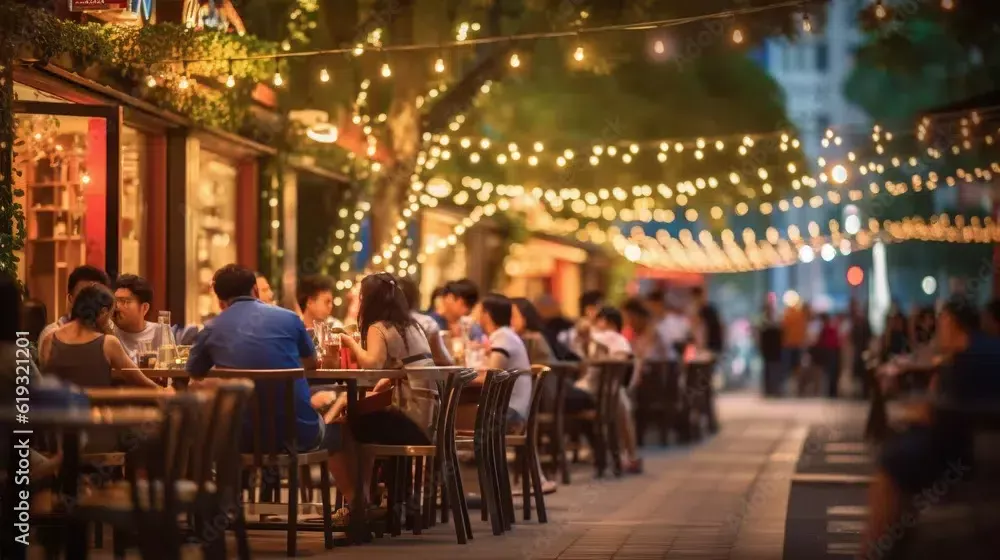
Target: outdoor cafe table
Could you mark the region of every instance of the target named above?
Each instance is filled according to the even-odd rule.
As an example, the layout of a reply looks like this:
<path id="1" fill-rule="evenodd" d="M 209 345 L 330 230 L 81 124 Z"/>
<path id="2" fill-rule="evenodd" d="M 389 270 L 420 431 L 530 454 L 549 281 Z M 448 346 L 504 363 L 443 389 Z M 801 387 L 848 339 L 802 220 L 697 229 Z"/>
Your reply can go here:
<path id="1" fill-rule="evenodd" d="M 431 381 L 446 381 L 451 374 L 467 370 L 465 367 L 416 367 L 404 369 L 326 369 L 304 370 L 304 376 L 311 385 L 345 384 L 347 388 L 347 416 L 351 417 L 355 414 L 359 396 L 359 387 L 372 387 L 381 379 L 405 380 L 408 376 L 420 376 Z M 357 476 L 355 483 L 355 498 L 351 506 L 350 523 L 347 534 L 352 542 L 359 543 L 370 540 L 370 532 L 367 521 L 366 508 L 364 501 L 364 485 L 362 476 Z M 166 377 L 177 379 L 189 379 L 189 374 L 183 370 L 166 370 L 142 369 L 147 376 Z M 363 472 L 364 462 L 360 453 L 356 456 L 358 473 Z M 211 370 L 206 376 L 211 378 Z"/>
<path id="2" fill-rule="evenodd" d="M 99 407 L 88 409 L 64 410 L 35 410 L 30 412 L 28 424 L 20 423 L 21 415 L 10 409 L 0 410 L 0 425 L 4 431 L 10 433 L 12 439 L 22 436 L 32 436 L 36 429 L 57 431 L 61 433 L 63 456 L 60 477 L 60 495 L 68 510 L 72 510 L 78 500 L 78 482 L 80 467 L 80 437 L 83 432 L 92 433 L 101 430 L 117 431 L 157 426 L 162 422 L 162 415 L 159 410 L 148 408 L 124 408 L 108 409 Z M 71 511 L 67 511 L 66 549 L 72 558 L 86 558 L 87 550 L 86 523 L 74 517 Z M 11 473 L 17 472 L 18 454 L 10 449 L 7 468 L 8 476 L 6 504 L 14 503 L 15 486 L 10 479 Z M 6 523 L 5 532 L 11 530 L 10 523 Z"/>

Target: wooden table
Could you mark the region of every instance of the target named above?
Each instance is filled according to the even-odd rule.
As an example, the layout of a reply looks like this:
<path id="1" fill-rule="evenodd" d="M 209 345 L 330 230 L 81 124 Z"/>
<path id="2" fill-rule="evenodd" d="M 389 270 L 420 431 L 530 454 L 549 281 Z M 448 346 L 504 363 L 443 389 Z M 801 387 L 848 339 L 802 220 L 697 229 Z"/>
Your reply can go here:
<path id="1" fill-rule="evenodd" d="M 36 428 L 58 430 L 62 435 L 63 460 L 59 479 L 60 495 L 66 510 L 66 549 L 69 557 L 85 559 L 87 555 L 87 545 L 86 524 L 71 514 L 78 500 L 78 483 L 80 467 L 80 437 L 82 432 L 92 432 L 100 430 L 120 430 L 132 428 L 143 428 L 161 424 L 163 418 L 159 410 L 147 408 L 141 409 L 130 408 L 120 409 L 94 408 L 67 410 L 39 410 L 28 413 L 28 423 L 22 423 L 20 414 L 10 409 L 0 410 L 0 426 L 10 430 L 12 439 L 31 439 Z M 12 448 L 8 458 L 7 473 L 15 473 L 18 467 L 18 455 Z M 10 482 L 7 486 L 6 504 L 14 503 L 16 484 Z M 13 527 L 4 526 L 4 533 Z"/>
<path id="2" fill-rule="evenodd" d="M 85 393 L 93 406 L 106 405 L 159 405 L 166 401 L 176 397 L 178 393 L 157 389 L 121 387 L 84 388 Z"/>

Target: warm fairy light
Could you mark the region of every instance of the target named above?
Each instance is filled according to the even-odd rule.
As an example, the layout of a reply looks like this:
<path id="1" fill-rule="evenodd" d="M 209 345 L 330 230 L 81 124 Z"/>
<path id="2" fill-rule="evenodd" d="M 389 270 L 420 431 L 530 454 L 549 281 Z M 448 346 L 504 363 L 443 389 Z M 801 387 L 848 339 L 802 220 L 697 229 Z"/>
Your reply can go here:
<path id="1" fill-rule="evenodd" d="M 832 180 L 837 184 L 842 184 L 847 181 L 848 175 L 847 169 L 843 165 L 837 164 L 831 171 Z"/>
<path id="2" fill-rule="evenodd" d="M 232 88 L 236 85 L 235 78 L 231 72 L 227 77 L 225 84 L 227 88 Z"/>
<path id="3" fill-rule="evenodd" d="M 520 65 L 520 59 L 518 53 L 513 53 L 515 54 L 512 54 L 509 60 L 509 65 L 513 68 L 518 68 Z"/>
<path id="4" fill-rule="evenodd" d="M 953 0 L 942 0 L 941 3 L 941 8 L 944 10 L 949 11 L 953 9 L 954 8 L 954 4 Z"/>
<path id="5" fill-rule="evenodd" d="M 742 31 L 738 27 L 732 31 L 732 41 L 737 44 L 741 44 L 744 39 Z"/>
<path id="6" fill-rule="evenodd" d="M 664 54 L 665 50 L 665 46 L 663 41 L 661 40 L 656 40 L 654 44 L 654 52 L 657 54 Z"/>
<path id="7" fill-rule="evenodd" d="M 544 148 L 544 147 L 543 143 L 539 142 L 535 142 L 533 146 L 535 152 L 542 152 Z"/>
<path id="8" fill-rule="evenodd" d="M 155 77 L 151 75 L 148 75 L 146 79 L 146 83 L 147 87 L 151 88 L 156 87 L 157 83 Z"/>
<path id="9" fill-rule="evenodd" d="M 188 76 L 185 73 L 180 79 L 177 86 L 179 90 L 184 90 L 188 89 L 189 85 L 190 85 Z"/>
<path id="10" fill-rule="evenodd" d="M 273 82 L 274 86 L 279 87 L 281 87 L 284 83 L 284 81 L 280 73 L 281 72 L 276 72 L 273 78 Z"/>
<path id="11" fill-rule="evenodd" d="M 388 63 L 383 63 L 381 67 L 381 72 L 382 77 L 387 78 L 391 77 L 392 73 L 391 68 Z"/>
<path id="12" fill-rule="evenodd" d="M 573 56 L 576 61 L 580 62 L 584 60 L 585 56 L 584 50 L 582 46 L 578 46 L 575 51 Z"/>
<path id="13" fill-rule="evenodd" d="M 805 33 L 812 33 L 812 23 L 810 17 L 808 13 L 804 13 L 802 17 L 802 28 Z"/>
<path id="14" fill-rule="evenodd" d="M 882 0 L 876 0 L 875 14 L 878 19 L 883 19 L 886 17 L 887 13 L 885 6 L 883 4 Z"/>
<path id="15" fill-rule="evenodd" d="M 322 68 L 320 72 L 320 81 L 324 83 L 325 83 L 329 82 L 330 78 L 329 72 L 326 68 Z"/>
<path id="16" fill-rule="evenodd" d="M 438 58 L 435 63 L 434 66 L 434 71 L 437 73 L 443 73 L 445 70 L 445 64 L 442 58 Z"/>

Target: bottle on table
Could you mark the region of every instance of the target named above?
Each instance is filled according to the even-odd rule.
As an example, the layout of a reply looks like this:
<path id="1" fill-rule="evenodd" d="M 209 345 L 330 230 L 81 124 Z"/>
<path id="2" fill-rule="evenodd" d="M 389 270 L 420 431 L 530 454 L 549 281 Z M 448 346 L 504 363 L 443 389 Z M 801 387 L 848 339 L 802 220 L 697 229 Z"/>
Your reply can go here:
<path id="1" fill-rule="evenodd" d="M 158 315 L 157 337 L 159 341 L 159 345 L 157 349 L 156 364 L 155 368 L 159 370 L 171 369 L 174 365 L 177 357 L 177 348 L 175 339 L 170 326 L 170 311 L 160 311 Z"/>

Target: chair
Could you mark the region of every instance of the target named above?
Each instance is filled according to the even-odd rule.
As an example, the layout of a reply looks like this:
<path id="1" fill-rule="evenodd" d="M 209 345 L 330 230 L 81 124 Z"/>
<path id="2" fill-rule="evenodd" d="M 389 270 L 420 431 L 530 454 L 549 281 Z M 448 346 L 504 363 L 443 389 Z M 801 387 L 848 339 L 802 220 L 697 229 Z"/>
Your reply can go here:
<path id="1" fill-rule="evenodd" d="M 456 536 L 459 544 L 466 544 L 468 535 L 464 523 L 467 513 L 463 514 L 464 494 L 460 493 L 457 469 L 453 462 L 455 441 L 454 423 L 460 395 L 464 387 L 477 376 L 473 370 L 464 370 L 450 376 L 444 387 L 439 389 L 441 404 L 435 423 L 434 444 L 425 446 L 417 445 L 395 445 L 365 444 L 361 446 L 362 453 L 378 458 L 389 458 L 388 476 L 386 480 L 389 502 L 389 516 L 388 525 L 393 536 L 401 534 L 403 511 L 407 512 L 407 519 L 412 525 L 414 534 L 419 535 L 424 525 L 429 524 L 427 511 L 437 485 L 437 473 L 441 474 L 442 482 L 454 512 Z"/>
<path id="2" fill-rule="evenodd" d="M 524 434 L 518 435 L 505 435 L 506 446 L 517 449 L 519 473 L 522 484 L 523 517 L 525 521 L 530 520 L 531 516 L 531 496 L 534 495 L 535 507 L 540 523 L 547 523 L 547 515 L 545 507 L 542 486 L 540 462 L 538 456 L 538 420 L 545 380 L 551 371 L 549 367 L 540 365 L 533 365 L 531 370 L 533 388 L 530 406 Z"/>
<path id="3" fill-rule="evenodd" d="M 677 426 L 678 399 L 680 395 L 679 378 L 676 361 L 646 361 L 644 366 L 636 401 L 635 420 L 637 441 L 642 447 L 647 428 L 651 424 L 658 428 L 661 447 L 669 444 L 669 432 Z"/>
<path id="4" fill-rule="evenodd" d="M 206 558 L 227 558 L 224 533 L 227 526 L 232 528 L 236 537 L 238 558 L 246 560 L 250 557 L 245 515 L 242 500 L 240 442 L 244 416 L 255 385 L 248 380 L 228 380 L 217 385 L 210 409 L 205 416 L 205 421 L 190 467 L 190 476 L 197 488 L 194 526 L 197 537 L 204 549 Z"/>
<path id="5" fill-rule="evenodd" d="M 549 455 L 552 460 L 553 468 L 561 477 L 562 484 L 568 485 L 572 482 L 564 445 L 566 429 L 565 402 L 568 388 L 579 375 L 579 363 L 559 363 L 549 365 L 550 372 L 543 387 L 548 385 L 552 395 L 543 395 L 541 409 L 537 415 L 540 434 L 548 439 Z"/>
<path id="6" fill-rule="evenodd" d="M 594 412 L 594 433 L 600 443 L 595 452 L 595 464 L 598 478 L 603 477 L 607 467 L 607 457 L 610 453 L 612 460 L 612 472 L 616 477 L 622 475 L 622 464 L 619 438 L 618 419 L 619 394 L 623 381 L 630 373 L 633 367 L 633 361 L 603 361 L 596 364 L 598 371 L 598 388 L 596 396 L 596 406 Z"/>
<path id="7" fill-rule="evenodd" d="M 503 449 L 499 436 L 504 421 L 509 400 L 503 401 L 504 384 L 511 376 L 508 372 L 497 370 L 489 370 L 486 375 L 481 392 L 473 431 L 457 430 L 456 445 L 473 449 L 476 455 L 477 469 L 482 496 L 482 521 L 490 521 L 494 535 L 500 536 L 506 528 L 502 511 L 497 451 Z"/>
<path id="8" fill-rule="evenodd" d="M 715 361 L 706 362 L 691 362 L 684 365 L 685 380 L 684 387 L 684 397 L 682 401 L 682 427 L 687 429 L 686 437 L 681 437 L 686 441 L 697 441 L 703 436 L 703 423 L 707 418 L 708 430 L 711 434 L 718 430 L 717 422 L 714 407 L 714 389 L 712 385 L 712 373 L 714 369 Z"/>
<path id="9" fill-rule="evenodd" d="M 74 513 L 86 522 L 108 524 L 114 529 L 114 557 L 123 558 L 128 547 L 137 547 L 144 557 L 179 557 L 181 553 L 182 532 L 177 520 L 195 500 L 196 490 L 190 482 L 183 479 L 186 463 L 192 451 L 194 440 L 192 436 L 199 424 L 200 412 L 204 397 L 200 395 L 182 394 L 163 402 L 164 420 L 158 434 L 141 439 L 127 455 L 126 483 L 101 489 L 79 500 Z M 139 473 L 145 473 L 145 478 L 139 479 Z"/>
<path id="10" fill-rule="evenodd" d="M 331 503 L 331 481 L 328 466 L 329 454 L 324 448 L 300 453 L 296 433 L 296 405 L 294 395 L 295 381 L 304 377 L 303 369 L 256 370 L 212 369 L 212 377 L 253 379 L 256 389 L 250 403 L 252 443 L 252 453 L 241 453 L 241 465 L 243 470 L 251 469 L 262 474 L 259 495 L 255 496 L 253 488 L 248 488 L 251 502 L 280 503 L 281 471 L 287 472 L 288 484 L 287 523 L 283 525 L 275 522 L 247 522 L 245 528 L 260 530 L 286 530 L 286 556 L 295 557 L 297 550 L 297 531 L 323 531 L 325 548 L 333 548 L 333 533 Z M 322 506 L 322 528 L 298 522 L 301 466 L 317 465 L 320 470 L 320 490 Z M 284 391 L 284 403 L 279 404 L 285 412 L 284 425 L 285 441 L 279 443 L 276 430 L 277 426 L 276 403 L 264 397 L 260 389 L 262 383 L 282 383 Z M 258 505 L 259 510 L 266 509 Z"/>

